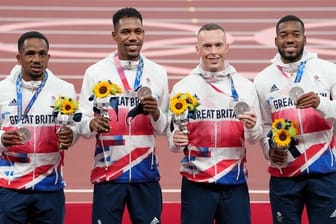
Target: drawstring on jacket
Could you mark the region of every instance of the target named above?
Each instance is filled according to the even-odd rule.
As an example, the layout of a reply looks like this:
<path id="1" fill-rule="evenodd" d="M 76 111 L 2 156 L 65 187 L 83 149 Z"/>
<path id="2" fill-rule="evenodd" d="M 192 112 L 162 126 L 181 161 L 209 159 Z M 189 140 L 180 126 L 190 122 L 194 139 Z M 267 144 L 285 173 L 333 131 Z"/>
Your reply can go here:
<path id="1" fill-rule="evenodd" d="M 109 164 L 108 166 L 107 156 L 105 150 L 104 143 L 103 142 L 102 135 L 99 135 L 99 138 L 101 142 L 103 152 L 103 156 L 105 167 L 106 172 L 108 169 Z"/>

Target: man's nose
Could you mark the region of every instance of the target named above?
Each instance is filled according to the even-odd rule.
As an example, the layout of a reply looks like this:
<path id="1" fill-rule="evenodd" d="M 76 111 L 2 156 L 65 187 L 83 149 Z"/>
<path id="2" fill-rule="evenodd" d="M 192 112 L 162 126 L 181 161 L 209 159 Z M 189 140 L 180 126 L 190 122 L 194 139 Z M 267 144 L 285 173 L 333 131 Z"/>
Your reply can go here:
<path id="1" fill-rule="evenodd" d="M 40 62 L 41 60 L 41 56 L 38 54 L 34 54 L 33 57 L 33 62 Z"/>

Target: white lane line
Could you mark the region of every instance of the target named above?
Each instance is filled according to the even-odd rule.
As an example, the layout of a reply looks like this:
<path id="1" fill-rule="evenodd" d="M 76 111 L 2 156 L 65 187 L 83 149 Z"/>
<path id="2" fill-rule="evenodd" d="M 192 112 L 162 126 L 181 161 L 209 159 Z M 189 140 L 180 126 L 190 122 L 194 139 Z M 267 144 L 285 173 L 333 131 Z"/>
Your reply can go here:
<path id="1" fill-rule="evenodd" d="M 67 193 L 93 193 L 93 189 L 65 189 L 64 191 Z M 267 190 L 249 190 L 249 193 L 252 194 L 267 194 L 270 192 Z M 179 193 L 182 191 L 179 189 L 162 189 L 162 192 L 165 193 Z"/>

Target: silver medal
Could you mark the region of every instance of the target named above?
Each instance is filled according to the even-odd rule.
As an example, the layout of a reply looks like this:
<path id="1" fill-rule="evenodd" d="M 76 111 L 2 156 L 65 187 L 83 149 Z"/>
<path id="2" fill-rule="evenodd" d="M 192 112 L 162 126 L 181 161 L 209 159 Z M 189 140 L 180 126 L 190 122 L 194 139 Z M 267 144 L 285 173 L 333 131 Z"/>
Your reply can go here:
<path id="1" fill-rule="evenodd" d="M 296 86 L 297 87 L 293 87 L 289 92 L 289 97 L 294 101 L 296 101 L 304 92 L 305 91 L 301 88 Z"/>
<path id="2" fill-rule="evenodd" d="M 234 112 L 237 114 L 235 115 L 239 115 L 244 113 L 250 111 L 250 108 L 248 104 L 244 102 L 237 102 L 239 103 L 235 104 L 234 108 Z"/>
<path id="3" fill-rule="evenodd" d="M 18 129 L 18 131 L 22 139 L 23 144 L 24 143 L 28 141 L 31 137 L 31 133 L 30 132 L 27 128 L 22 127 Z"/>
<path id="4" fill-rule="evenodd" d="M 141 87 L 137 90 L 137 96 L 139 99 L 145 96 L 149 96 L 152 95 L 152 92 L 150 88 L 145 86 Z"/>

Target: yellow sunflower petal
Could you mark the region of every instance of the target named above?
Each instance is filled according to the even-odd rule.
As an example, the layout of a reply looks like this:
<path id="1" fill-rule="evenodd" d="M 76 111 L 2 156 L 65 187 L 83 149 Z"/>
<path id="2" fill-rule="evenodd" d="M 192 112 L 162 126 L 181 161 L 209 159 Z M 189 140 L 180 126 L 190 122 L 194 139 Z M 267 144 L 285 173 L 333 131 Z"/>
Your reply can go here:
<path id="1" fill-rule="evenodd" d="M 274 142 L 279 146 L 281 147 L 288 146 L 290 144 L 291 140 L 291 138 L 289 134 L 286 130 L 282 130 L 277 132 L 276 132 L 274 136 L 273 137 Z"/>
<path id="2" fill-rule="evenodd" d="M 75 105 L 72 100 L 71 100 L 67 98 L 63 100 L 61 107 L 61 113 L 64 114 L 72 114 L 74 113 L 76 109 Z"/>
<path id="3" fill-rule="evenodd" d="M 181 99 L 173 98 L 172 99 L 170 103 L 170 109 L 172 113 L 176 115 L 180 115 L 187 109 L 188 105 L 185 100 Z"/>
<path id="4" fill-rule="evenodd" d="M 185 95 L 187 103 L 193 105 L 191 106 L 196 107 L 198 103 L 198 102 L 197 98 L 189 93 L 186 93 Z"/>
<path id="5" fill-rule="evenodd" d="M 285 120 L 281 118 L 279 118 L 275 120 L 272 124 L 272 129 L 281 129 L 285 126 L 284 125 Z"/>
<path id="6" fill-rule="evenodd" d="M 103 82 L 99 82 L 94 86 L 93 91 L 95 97 L 98 98 L 103 98 L 109 95 L 110 93 L 111 95 L 111 86 L 109 82 L 107 81 L 101 81 Z"/>
<path id="7" fill-rule="evenodd" d="M 54 101 L 54 105 L 52 106 L 54 110 L 54 111 L 59 112 L 63 114 L 69 114 L 67 115 L 74 114 L 78 109 L 78 105 L 79 105 L 78 101 L 69 97 L 60 96 Z"/>

